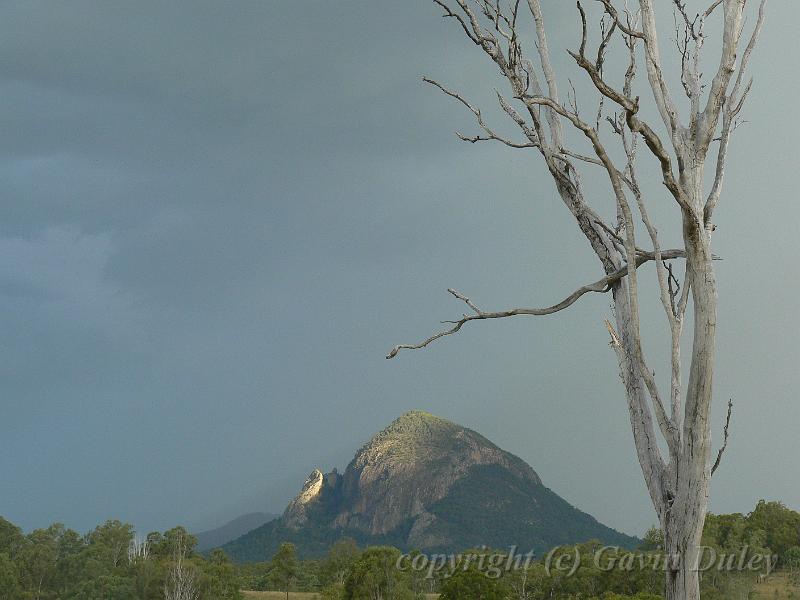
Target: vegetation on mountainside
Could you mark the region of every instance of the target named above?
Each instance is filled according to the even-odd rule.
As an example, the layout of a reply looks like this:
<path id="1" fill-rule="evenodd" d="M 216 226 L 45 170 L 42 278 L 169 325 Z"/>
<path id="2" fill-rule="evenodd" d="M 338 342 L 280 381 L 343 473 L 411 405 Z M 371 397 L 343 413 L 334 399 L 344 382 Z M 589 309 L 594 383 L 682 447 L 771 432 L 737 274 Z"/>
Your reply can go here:
<path id="1" fill-rule="evenodd" d="M 545 486 L 516 478 L 510 472 L 495 465 L 479 465 L 471 468 L 467 476 L 455 484 L 447 496 L 430 507 L 428 511 L 437 516 L 437 522 L 431 529 L 431 534 L 455 541 L 447 547 L 433 547 L 431 551 L 449 551 L 481 545 L 508 549 L 511 545 L 542 554 L 554 546 L 601 538 L 604 543 L 635 549 L 640 540 L 608 528 L 589 515 L 578 510 Z"/>
<path id="2" fill-rule="evenodd" d="M 293 543 L 297 549 L 298 556 L 304 559 L 322 558 L 336 542 L 344 537 L 354 539 L 361 547 L 385 545 L 403 548 L 410 524 L 386 535 L 376 536 L 354 529 L 337 529 L 321 525 L 316 521 L 296 529 L 288 527 L 279 520 L 275 520 L 223 546 L 224 551 L 238 563 L 249 563 L 261 561 L 275 553 L 283 542 Z"/>

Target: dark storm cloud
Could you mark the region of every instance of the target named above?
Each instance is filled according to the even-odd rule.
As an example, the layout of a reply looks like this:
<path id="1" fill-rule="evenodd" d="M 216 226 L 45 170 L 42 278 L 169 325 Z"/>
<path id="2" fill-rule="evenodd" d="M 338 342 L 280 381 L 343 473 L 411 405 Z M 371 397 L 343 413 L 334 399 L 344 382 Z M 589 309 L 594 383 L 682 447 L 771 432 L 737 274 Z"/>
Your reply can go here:
<path id="1" fill-rule="evenodd" d="M 611 356 L 598 324 L 606 299 L 588 299 L 568 318 L 476 328 L 430 352 L 388 364 L 382 357 L 392 343 L 418 337 L 459 309 L 440 291 L 457 284 L 494 307 L 513 302 L 547 303 L 597 274 L 596 268 L 566 215 L 548 209 L 554 192 L 538 162 L 494 148 L 458 145 L 451 131 L 474 129 L 468 115 L 420 83 L 420 74 L 431 73 L 491 105 L 492 72 L 428 2 L 26 2 L 0 3 L 0 394 L 1 514 L 31 528 L 58 519 L 82 529 L 112 515 L 152 528 L 254 509 L 278 511 L 312 467 L 342 467 L 364 439 L 407 408 L 424 408 L 473 427 L 532 463 L 550 486 L 618 528 L 637 533 L 653 519 L 635 465 Z M 757 357 L 753 369 L 776 374 L 771 413 L 743 407 L 739 457 L 759 489 L 742 491 L 727 481 L 725 509 L 745 510 L 758 494 L 789 499 L 799 491 L 786 482 L 772 485 L 756 437 L 771 427 L 786 427 L 792 377 L 787 369 L 797 351 L 770 338 L 762 343 L 786 359 L 787 370 Z M 758 163 L 769 138 L 769 122 L 754 129 L 733 160 L 765 169 L 757 179 L 780 195 L 787 218 L 772 227 L 773 250 L 795 243 L 788 225 L 797 214 L 783 164 Z M 767 65 L 785 59 L 776 35 L 765 42 L 759 65 L 765 114 L 787 109 L 789 99 L 766 93 L 773 86 L 789 87 Z M 723 229 L 740 240 L 764 219 L 741 200 Z M 758 379 L 746 381 L 722 348 L 720 393 L 753 391 Z M 572 7 L 558 7 L 550 23 L 562 46 L 574 41 Z M 751 310 L 758 300 L 729 283 L 729 313 Z M 753 270 L 759 262 L 728 243 L 726 259 Z M 746 194 L 754 180 L 732 170 L 731 188 Z M 786 302 L 772 312 L 796 328 L 796 317 Z M 596 489 L 608 485 L 626 496 L 599 498 Z"/>

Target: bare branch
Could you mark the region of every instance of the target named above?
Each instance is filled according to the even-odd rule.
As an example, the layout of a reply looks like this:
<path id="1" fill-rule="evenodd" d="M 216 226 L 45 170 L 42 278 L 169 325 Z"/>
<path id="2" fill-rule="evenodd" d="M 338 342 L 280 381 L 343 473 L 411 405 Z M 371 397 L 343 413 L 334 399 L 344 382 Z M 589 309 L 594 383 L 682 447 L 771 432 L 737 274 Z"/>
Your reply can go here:
<path id="1" fill-rule="evenodd" d="M 639 110 L 638 98 L 634 99 L 608 85 L 604 80 L 594 64 L 586 58 L 584 54 L 570 52 L 571 56 L 576 60 L 577 64 L 587 72 L 598 90 L 606 97 L 612 100 L 625 110 L 627 122 L 631 130 L 642 135 L 646 144 L 659 162 L 663 177 L 663 182 L 680 206 L 687 211 L 692 211 L 688 201 L 672 170 L 672 159 L 658 135 L 649 125 L 638 118 L 637 114 Z M 567 115 L 563 114 L 569 119 L 580 129 L 584 129 Z M 558 113 L 558 108 L 554 108 Z"/>
<path id="2" fill-rule="evenodd" d="M 586 14 L 584 10 L 580 1 L 577 1 L 577 8 L 579 12 L 581 20 L 581 41 L 579 50 L 579 54 L 583 56 L 585 53 L 587 42 L 588 36 L 587 19 Z"/>
<path id="3" fill-rule="evenodd" d="M 556 103 L 560 102 L 556 76 L 551 61 L 540 0 L 527 0 L 530 11 L 534 19 L 535 24 L 538 54 L 547 85 L 549 97 Z M 563 144 L 564 133 L 562 123 L 553 111 L 549 109 L 547 113 L 551 134 L 551 143 L 553 147 L 560 148 Z"/>
<path id="4" fill-rule="evenodd" d="M 595 64 L 599 72 L 602 73 L 606 54 L 611 40 L 617 28 L 617 23 L 613 19 L 611 25 L 606 31 L 606 22 L 604 17 L 601 21 L 601 35 L 602 39 L 597 52 Z"/>
<path id="5" fill-rule="evenodd" d="M 760 37 L 765 21 L 767 0 L 761 0 L 756 24 L 744 52 L 740 63 L 736 81 L 730 95 L 729 99 L 736 107 L 733 112 L 738 113 L 741 109 L 744 99 L 749 90 L 752 80 L 751 80 L 741 98 L 737 98 L 746 74 L 749 64 L 750 59 Z"/>
<path id="6" fill-rule="evenodd" d="M 672 263 L 665 263 L 668 273 L 668 290 L 671 308 L 673 315 L 678 316 L 678 312 L 676 300 L 681 289 L 680 283 L 674 273 Z"/>
<path id="7" fill-rule="evenodd" d="M 449 293 L 466 303 L 475 315 L 465 315 L 459 320 L 444 322 L 454 324 L 452 328 L 438 333 L 418 344 L 403 344 L 395 346 L 385 358 L 389 359 L 393 358 L 403 349 L 423 349 L 439 338 L 457 333 L 467 322 L 478 320 L 484 320 L 504 318 L 523 315 L 532 316 L 544 316 L 559 312 L 571 306 L 584 295 L 590 292 L 605 293 L 612 289 L 613 285 L 625 277 L 628 273 L 628 266 L 624 265 L 616 271 L 590 284 L 582 286 L 557 304 L 543 308 L 517 308 L 504 311 L 490 312 L 485 312 L 480 309 L 465 296 L 453 289 L 448 289 Z M 652 253 L 642 253 L 637 255 L 636 264 L 637 268 L 646 262 L 656 259 Z M 662 253 L 662 258 L 679 258 L 685 256 L 685 252 L 681 250 L 669 250 Z"/>
<path id="8" fill-rule="evenodd" d="M 475 35 L 462 16 L 452 11 L 448 5 L 442 0 L 433 0 L 433 2 L 443 8 L 445 12 L 443 16 L 447 18 L 453 18 L 457 20 L 466 34 L 468 38 L 477 44 L 481 44 L 481 39 Z"/>
<path id="9" fill-rule="evenodd" d="M 597 165 L 602 166 L 602 162 L 598 159 L 593 157 L 586 156 L 569 150 L 564 148 L 560 149 L 560 153 L 566 156 L 588 163 Z"/>
<path id="10" fill-rule="evenodd" d="M 686 94 L 690 101 L 691 111 L 690 126 L 694 127 L 697 119 L 703 87 L 702 82 L 702 74 L 700 70 L 700 55 L 705 39 L 703 31 L 705 22 L 705 18 L 698 14 L 690 18 L 685 0 L 673 0 L 676 36 L 675 42 L 681 57 L 681 82 Z M 677 22 L 680 14 L 682 23 Z M 689 48 L 693 45 L 693 49 Z"/>
<path id="11" fill-rule="evenodd" d="M 742 57 L 736 80 L 723 108 L 722 121 L 722 129 L 719 139 L 719 145 L 716 162 L 715 176 L 712 188 L 706 200 L 704 208 L 704 220 L 706 227 L 710 227 L 713 214 L 721 196 L 725 175 L 725 167 L 730 139 L 732 134 L 738 126 L 736 118 L 741 111 L 752 87 L 752 78 L 748 82 L 742 91 L 742 86 L 749 62 L 762 31 L 765 19 L 765 12 L 767 0 L 762 0 L 759 7 L 758 19 Z"/>
<path id="12" fill-rule="evenodd" d="M 703 14 L 703 18 L 708 18 L 716 9 L 718 7 L 722 4 L 723 0 L 715 0 L 706 10 Z"/>
<path id="13" fill-rule="evenodd" d="M 509 147 L 517 149 L 532 148 L 536 148 L 538 145 L 528 142 L 516 142 L 496 135 L 482 136 L 481 135 L 467 136 L 459 132 L 456 132 L 456 136 L 463 141 L 471 143 L 475 143 L 483 141 L 497 141 Z"/>
<path id="14" fill-rule="evenodd" d="M 723 443 L 719 451 L 710 473 L 712 477 L 720 465 L 723 455 L 727 447 L 729 436 L 729 429 L 732 413 L 732 409 L 733 405 L 732 400 L 729 400 L 726 421 L 724 428 L 724 434 Z"/>
<path id="15" fill-rule="evenodd" d="M 681 0 L 672 0 L 675 6 L 677 11 L 681 16 L 684 22 L 686 28 L 689 34 L 694 40 L 698 39 L 699 35 L 696 29 L 697 23 L 699 19 L 699 15 L 693 19 L 690 18 L 687 9 L 685 1 Z"/>
<path id="16" fill-rule="evenodd" d="M 463 141 L 474 143 L 481 141 L 497 141 L 502 143 L 507 146 L 514 148 L 524 148 L 539 147 L 535 135 L 530 129 L 524 129 L 530 141 L 519 143 L 499 135 L 484 122 L 481 111 L 466 100 L 459 94 L 448 89 L 440 83 L 423 76 L 423 81 L 436 87 L 447 95 L 457 100 L 475 115 L 478 125 L 486 132 L 488 137 L 480 136 L 474 136 L 470 137 L 457 132 L 456 135 Z"/>
<path id="17" fill-rule="evenodd" d="M 646 63 L 648 78 L 655 102 L 664 123 L 674 141 L 683 128 L 679 119 L 677 109 L 671 97 L 668 85 L 664 77 L 660 52 L 653 0 L 640 0 L 640 4 L 645 45 Z"/>
<path id="18" fill-rule="evenodd" d="M 718 68 L 712 81 L 706 104 L 699 120 L 698 139 L 699 147 L 705 149 L 713 139 L 717 126 L 722 108 L 727 98 L 727 90 L 736 68 L 737 53 L 742 31 L 742 21 L 745 2 L 738 0 L 734 2 L 728 1 L 724 2 L 722 51 Z"/>
<path id="19" fill-rule="evenodd" d="M 604 5 L 606 11 L 612 18 L 619 29 L 628 36 L 645 40 L 645 36 L 642 32 L 638 31 L 626 24 L 621 20 L 618 12 L 610 0 L 597 0 Z"/>

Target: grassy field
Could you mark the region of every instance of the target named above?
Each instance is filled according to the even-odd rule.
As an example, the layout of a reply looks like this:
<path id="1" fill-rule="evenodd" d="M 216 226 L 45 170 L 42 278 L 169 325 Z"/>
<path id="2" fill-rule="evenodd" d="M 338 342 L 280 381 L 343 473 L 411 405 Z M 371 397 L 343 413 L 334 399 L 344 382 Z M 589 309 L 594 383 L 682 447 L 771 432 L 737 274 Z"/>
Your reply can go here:
<path id="1" fill-rule="evenodd" d="M 284 592 L 271 592 L 249 591 L 244 591 L 243 593 L 246 600 L 285 600 L 286 596 Z M 290 592 L 289 597 L 290 600 L 315 600 L 319 597 L 316 594 L 312 593 Z M 428 594 L 427 596 L 428 600 L 436 600 L 439 596 L 436 594 Z"/>
<path id="2" fill-rule="evenodd" d="M 775 573 L 765 581 L 755 586 L 753 600 L 800 600 L 800 587 L 793 585 L 786 573 Z M 246 600 L 286 600 L 285 592 L 271 592 L 243 591 Z M 289 600 L 317 600 L 318 596 L 313 593 L 290 592 Z M 436 600 L 439 595 L 433 594 L 427 595 L 428 600 Z"/>
<path id="3" fill-rule="evenodd" d="M 769 577 L 763 582 L 756 585 L 753 591 L 755 592 L 754 599 L 759 600 L 794 599 L 800 600 L 800 587 L 793 585 L 789 579 L 788 575 L 784 573 L 775 573 Z"/>
<path id="4" fill-rule="evenodd" d="M 246 600 L 285 600 L 286 596 L 284 592 L 272 592 L 250 591 L 243 591 L 243 594 Z M 313 600 L 319 597 L 315 594 L 311 593 L 289 592 L 289 600 Z"/>

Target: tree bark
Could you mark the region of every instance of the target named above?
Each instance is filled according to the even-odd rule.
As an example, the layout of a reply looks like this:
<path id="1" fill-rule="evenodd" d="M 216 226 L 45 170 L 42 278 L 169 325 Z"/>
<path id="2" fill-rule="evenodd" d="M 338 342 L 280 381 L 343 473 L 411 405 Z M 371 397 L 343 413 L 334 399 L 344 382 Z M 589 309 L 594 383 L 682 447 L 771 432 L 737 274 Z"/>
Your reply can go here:
<path id="1" fill-rule="evenodd" d="M 710 410 L 712 401 L 717 311 L 717 288 L 711 252 L 711 231 L 704 225 L 703 212 L 705 198 L 702 194 L 703 165 L 703 160 L 681 175 L 681 187 L 688 193 L 690 210 L 683 213 L 683 235 L 687 256 L 687 280 L 691 283 L 694 324 L 691 359 L 682 435 L 683 443 L 679 454 L 671 458 L 669 488 L 674 489 L 674 495 L 662 508 L 660 519 L 665 539 L 665 550 L 672 566 L 666 573 L 665 594 L 667 600 L 699 600 L 699 575 L 700 546 L 708 503 L 710 476 L 711 439 Z"/>

